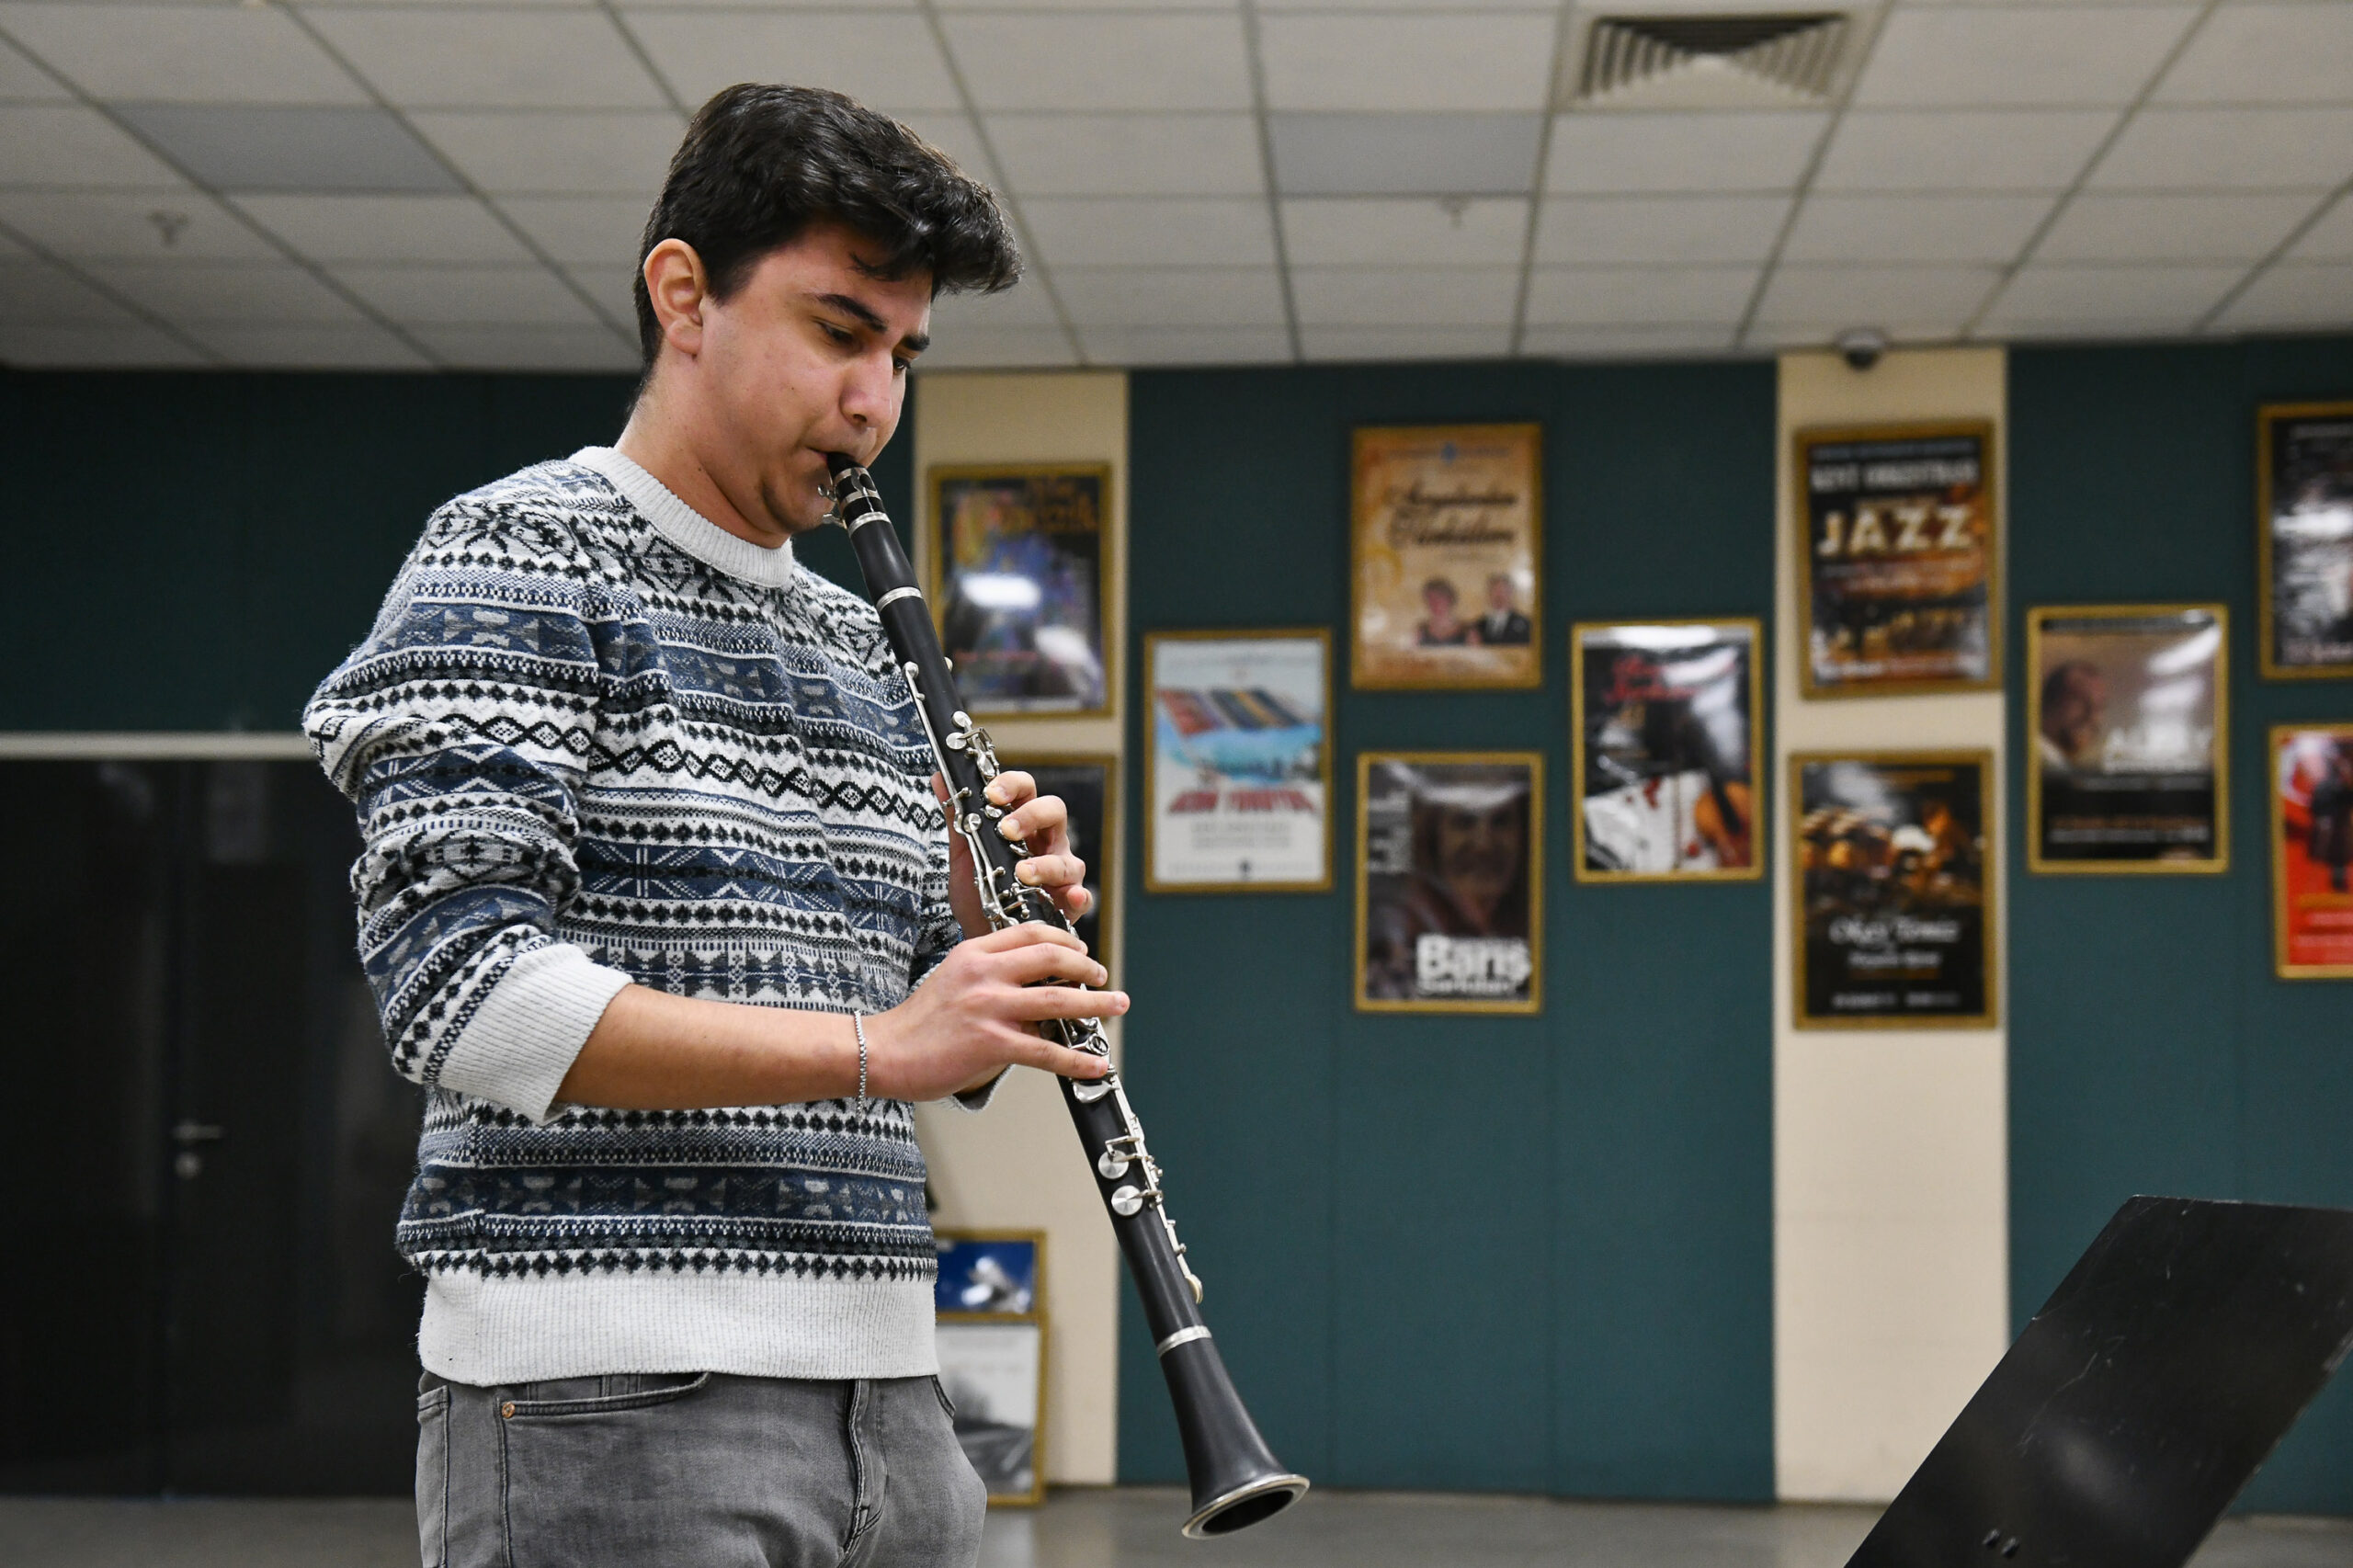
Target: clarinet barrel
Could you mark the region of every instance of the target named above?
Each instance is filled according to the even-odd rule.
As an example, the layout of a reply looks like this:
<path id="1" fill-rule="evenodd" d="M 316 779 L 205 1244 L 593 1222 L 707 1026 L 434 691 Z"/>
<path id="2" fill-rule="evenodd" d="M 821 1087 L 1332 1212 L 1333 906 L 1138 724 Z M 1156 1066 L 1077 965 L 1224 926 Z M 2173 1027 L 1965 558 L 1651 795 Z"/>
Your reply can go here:
<path id="1" fill-rule="evenodd" d="M 1271 1453 L 1237 1393 L 1199 1307 L 1202 1292 L 1167 1213 L 1160 1172 L 1116 1070 L 1095 1081 L 1058 1080 L 1135 1286 L 1174 1405 L 1192 1491 L 1192 1513 L 1182 1532 L 1195 1538 L 1232 1533 L 1279 1512 L 1308 1490 L 1308 1480 L 1286 1470 Z M 982 793 L 999 770 L 990 740 L 963 710 L 924 598 L 868 472 L 844 455 L 828 455 L 835 489 L 835 518 L 847 529 L 868 591 L 915 701 L 949 791 L 949 828 L 969 846 L 983 903 L 996 928 L 1033 919 L 1069 927 L 1052 900 L 1017 881 L 1014 867 L 1027 852 L 995 830 L 1002 814 Z M 1069 1048 L 1108 1058 L 1108 1041 L 1096 1019 L 1056 1020 L 1044 1026 Z"/>

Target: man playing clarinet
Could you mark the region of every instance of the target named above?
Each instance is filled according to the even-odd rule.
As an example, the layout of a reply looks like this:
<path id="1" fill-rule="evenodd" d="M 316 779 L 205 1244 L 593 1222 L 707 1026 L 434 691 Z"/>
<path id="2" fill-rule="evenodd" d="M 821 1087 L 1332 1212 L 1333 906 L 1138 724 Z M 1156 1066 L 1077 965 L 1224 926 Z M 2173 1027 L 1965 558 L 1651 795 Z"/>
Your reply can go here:
<path id="1" fill-rule="evenodd" d="M 993 197 L 901 127 L 830 92 L 739 85 L 695 116 L 644 233 L 636 304 L 646 373 L 620 442 L 529 468 L 443 506 L 404 563 L 367 640 L 319 688 L 304 720 L 324 768 L 357 806 L 366 847 L 353 872 L 364 959 L 396 1066 L 430 1094 L 399 1244 L 425 1278 L 417 1502 L 424 1564 L 949 1565 L 974 1562 L 984 1501 L 934 1374 L 931 1240 L 909 1102 L 950 1096 L 977 1109 L 1009 1063 L 1094 1079 L 1103 1062 L 1041 1038 L 1040 1020 L 1118 1016 L 1128 1005 L 1074 936 L 1035 923 L 990 933 L 965 856 L 944 831 L 925 733 L 870 607 L 796 564 L 791 541 L 827 516 L 828 452 L 870 463 L 892 435 L 937 293 L 1009 288 L 1020 261 Z M 989 791 L 1031 852 L 1017 872 L 1074 916 L 1087 903 L 1061 803 L 1009 771 Z"/>

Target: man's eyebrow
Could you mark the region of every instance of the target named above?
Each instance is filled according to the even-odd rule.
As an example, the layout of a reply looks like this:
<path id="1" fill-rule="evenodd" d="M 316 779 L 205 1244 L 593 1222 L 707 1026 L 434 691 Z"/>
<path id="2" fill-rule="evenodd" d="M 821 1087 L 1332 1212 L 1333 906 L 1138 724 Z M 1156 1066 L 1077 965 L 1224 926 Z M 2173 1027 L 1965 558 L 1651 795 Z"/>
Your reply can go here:
<path id="1" fill-rule="evenodd" d="M 854 297 L 835 292 L 817 295 L 814 302 L 849 316 L 870 331 L 883 333 L 888 331 L 888 323 L 870 307 Z M 911 354 L 919 355 L 928 347 L 931 340 L 928 334 L 917 332 L 905 335 L 900 341 L 900 346 Z"/>

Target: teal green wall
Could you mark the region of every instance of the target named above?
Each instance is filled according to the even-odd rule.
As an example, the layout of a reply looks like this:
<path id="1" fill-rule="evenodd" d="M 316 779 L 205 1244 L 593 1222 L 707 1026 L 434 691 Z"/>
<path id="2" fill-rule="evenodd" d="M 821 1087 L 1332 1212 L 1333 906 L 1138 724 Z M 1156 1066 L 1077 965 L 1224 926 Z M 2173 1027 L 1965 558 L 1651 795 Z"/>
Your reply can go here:
<path id="1" fill-rule="evenodd" d="M 2273 977 L 2265 735 L 2275 722 L 2353 719 L 2353 682 L 2266 682 L 2257 677 L 2255 421 L 2262 402 L 2353 397 L 2353 338 L 2201 347 L 2014 351 L 2009 389 L 2011 650 L 2022 650 L 2024 608 L 2038 604 L 2222 599 L 2231 608 L 2231 866 L 2222 877 L 2029 876 L 2022 831 L 2010 834 L 2012 1314 L 2022 1326 L 2112 1211 L 2134 1192 L 2353 1206 L 2353 982 L 2282 981 Z M 2353 1377 L 2338 1377 L 2258 1476 L 2245 1501 L 2263 1509 L 2353 1513 Z M 2023 658 L 2011 658 L 2011 756 L 2030 756 Z M 2024 824 L 2023 775 L 2011 769 L 2009 820 Z"/>
<path id="2" fill-rule="evenodd" d="M 1321 1483 L 1756 1500 L 1771 1495 L 1770 912 L 1765 883 L 1590 888 L 1571 881 L 1565 629 L 1574 619 L 1703 614 L 1771 616 L 1774 383 L 1769 365 L 1591 369 L 1526 364 L 1137 374 L 1131 386 L 1131 665 L 1141 669 L 1142 633 L 1163 629 L 1325 625 L 1336 646 L 1336 891 L 1326 895 L 1144 896 L 1132 854 L 1124 881 L 1128 1068 L 1226 1358 L 1279 1454 Z M 1348 437 L 1358 424 L 1535 420 L 1544 426 L 1546 684 L 1527 693 L 1374 694 L 1347 688 Z M 1547 798 L 1543 1015 L 1529 1018 L 1356 1014 L 1350 1001 L 1355 757 L 1366 748 L 1543 748 Z M 1158 1370 L 1131 1311 L 1123 1324 L 1120 1463 L 1125 1480 L 1175 1480 L 1183 1473 Z M 1142 757 L 1141 706 L 1131 702 L 1131 756 Z M 1140 821 L 1140 766 L 1131 768 L 1130 822 Z"/>
<path id="3" fill-rule="evenodd" d="M 8 677 L 0 683 L 0 730 L 291 730 L 312 688 L 365 633 L 396 568 L 438 503 L 517 468 L 619 436 L 632 382 L 627 376 L 0 373 L 0 472 L 8 478 L 6 565 L 13 620 Z M 908 517 L 912 464 L 902 442 L 877 469 L 893 515 Z M 828 535 L 809 557 L 835 576 L 849 569 L 846 546 Z"/>

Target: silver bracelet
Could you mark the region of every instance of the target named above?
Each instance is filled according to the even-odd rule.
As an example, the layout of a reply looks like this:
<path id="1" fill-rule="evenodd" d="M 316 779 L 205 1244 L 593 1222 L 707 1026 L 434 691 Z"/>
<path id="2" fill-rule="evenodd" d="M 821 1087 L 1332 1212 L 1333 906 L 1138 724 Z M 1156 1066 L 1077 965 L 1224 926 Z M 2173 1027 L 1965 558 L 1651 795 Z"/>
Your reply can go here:
<path id="1" fill-rule="evenodd" d="M 868 1110 L 868 1083 L 869 1051 L 868 1040 L 863 1028 L 862 1015 L 853 1012 L 852 1020 L 858 1049 L 858 1075 L 857 1096 L 857 1108 L 861 1115 Z"/>

